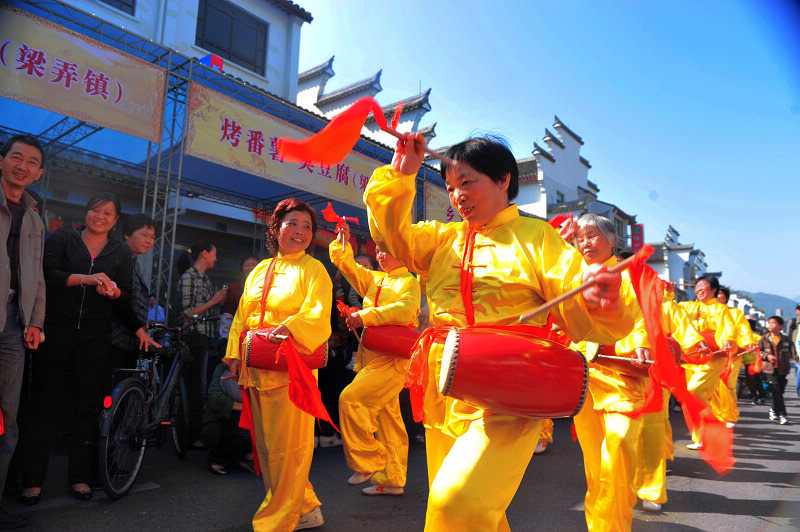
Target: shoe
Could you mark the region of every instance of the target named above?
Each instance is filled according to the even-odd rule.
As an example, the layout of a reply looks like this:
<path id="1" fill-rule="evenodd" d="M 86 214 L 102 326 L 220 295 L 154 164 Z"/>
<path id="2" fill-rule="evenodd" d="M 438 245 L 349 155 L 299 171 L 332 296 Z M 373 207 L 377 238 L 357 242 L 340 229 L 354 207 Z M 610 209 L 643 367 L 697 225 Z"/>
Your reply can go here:
<path id="1" fill-rule="evenodd" d="M 361 490 L 363 495 L 371 496 L 382 495 L 391 495 L 398 496 L 404 494 L 404 487 L 389 487 L 377 485 L 371 485 L 373 486 L 366 487 Z"/>
<path id="2" fill-rule="evenodd" d="M 93 491 L 90 489 L 84 489 L 78 490 L 71 486 L 71 491 L 74 497 L 79 501 L 85 502 L 90 500 L 93 496 Z"/>
<path id="3" fill-rule="evenodd" d="M 734 422 L 726 422 L 726 427 L 729 428 L 734 428 L 735 424 Z"/>
<path id="4" fill-rule="evenodd" d="M 208 469 L 212 474 L 216 475 L 220 475 L 220 476 L 229 474 L 223 465 L 208 461 L 207 464 Z"/>
<path id="5" fill-rule="evenodd" d="M 687 445 L 687 448 L 691 450 L 703 450 L 705 446 L 701 443 L 694 442 L 692 443 Z"/>
<path id="6" fill-rule="evenodd" d="M 309 529 L 319 527 L 324 524 L 324 519 L 320 507 L 318 506 L 313 510 L 301 516 L 294 530 L 298 530 Z"/>
<path id="7" fill-rule="evenodd" d="M 778 422 L 780 425 L 784 425 L 789 424 L 788 419 L 784 416 L 780 416 Z"/>
<path id="8" fill-rule="evenodd" d="M 643 501 L 642 504 L 642 508 L 647 511 L 652 512 L 657 512 L 661 511 L 662 507 L 662 505 L 661 504 L 650 501 Z"/>
<path id="9" fill-rule="evenodd" d="M 777 419 L 777 416 L 772 408 L 770 408 L 769 413 L 769 419 L 774 421 L 775 420 Z"/>
<path id="10" fill-rule="evenodd" d="M 324 436 L 319 436 L 319 448 L 327 448 L 341 446 L 343 443 L 341 437 L 336 434 L 330 437 Z"/>
<path id="11" fill-rule="evenodd" d="M 20 501 L 23 505 L 28 506 L 33 506 L 37 504 L 41 501 L 41 492 L 33 494 L 24 494 L 25 489 L 20 496 Z"/>
<path id="12" fill-rule="evenodd" d="M 0 510 L 0 530 L 15 529 L 23 528 L 28 526 L 29 522 L 28 518 L 24 516 L 17 515 L 13 515 L 8 513 L 4 510 Z"/>
<path id="13" fill-rule="evenodd" d="M 358 485 L 364 483 L 372 477 L 374 473 L 368 473 L 354 472 L 351 476 L 347 481 L 349 485 Z"/>
<path id="14" fill-rule="evenodd" d="M 547 449 L 547 442 L 540 439 L 534 451 L 534 455 L 543 454 Z"/>
<path id="15" fill-rule="evenodd" d="M 240 467 L 250 472 L 256 474 L 255 465 L 253 461 L 253 460 L 244 459 L 239 461 L 238 464 Z"/>

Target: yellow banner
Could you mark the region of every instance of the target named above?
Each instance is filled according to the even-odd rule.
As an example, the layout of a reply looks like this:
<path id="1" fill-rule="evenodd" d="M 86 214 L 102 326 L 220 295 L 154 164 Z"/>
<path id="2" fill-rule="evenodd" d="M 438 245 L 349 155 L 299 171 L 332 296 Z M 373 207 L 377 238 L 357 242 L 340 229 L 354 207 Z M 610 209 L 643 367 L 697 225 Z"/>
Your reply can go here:
<path id="1" fill-rule="evenodd" d="M 424 190 L 425 200 L 424 204 L 425 220 L 434 220 L 442 222 L 448 222 L 461 221 L 462 218 L 450 203 L 448 193 L 444 189 L 431 184 L 432 183 L 424 182 Z"/>
<path id="2" fill-rule="evenodd" d="M 189 117 L 184 153 L 327 198 L 337 200 L 360 208 L 364 207 L 362 196 L 373 170 L 383 163 L 353 151 L 340 165 L 325 166 L 287 162 L 282 161 L 276 152 L 276 140 L 281 137 L 304 138 L 312 133 L 235 100 L 197 83 L 192 83 L 190 89 Z"/>
<path id="3" fill-rule="evenodd" d="M 110 129 L 155 142 L 160 142 L 165 74 L 163 69 L 29 13 L 4 5 L 0 10 L 0 95 Z"/>

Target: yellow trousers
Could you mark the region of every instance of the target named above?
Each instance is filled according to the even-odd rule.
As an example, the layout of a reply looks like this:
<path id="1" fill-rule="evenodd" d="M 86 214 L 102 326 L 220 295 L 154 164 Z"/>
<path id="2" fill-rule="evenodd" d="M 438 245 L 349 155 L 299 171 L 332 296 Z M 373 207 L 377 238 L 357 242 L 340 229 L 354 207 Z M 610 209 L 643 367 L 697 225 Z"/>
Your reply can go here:
<path id="1" fill-rule="evenodd" d="M 542 419 L 542 428 L 539 440 L 549 443 L 553 443 L 553 438 L 554 422 L 550 419 Z"/>
<path id="2" fill-rule="evenodd" d="M 250 397 L 254 423 L 256 452 L 262 469 L 262 475 L 267 495 L 252 519 L 253 529 L 257 532 L 290 532 L 295 528 L 301 515 L 308 513 L 321 505 L 308 478 L 314 450 L 314 418 L 298 409 L 292 404 L 288 396 L 288 386 L 260 391 L 252 387 L 247 388 Z"/>
<path id="3" fill-rule="evenodd" d="M 518 488 L 532 455 L 541 431 L 541 420 L 501 415 L 484 412 L 481 417 L 471 422 L 465 433 L 456 438 L 435 474 L 429 494 L 425 528 L 425 532 L 440 532 L 479 531 L 494 532 L 510 530 L 504 513 Z M 443 438 L 426 439 L 426 445 L 446 445 L 450 442 Z M 441 449 L 432 449 L 427 455 L 442 456 Z"/>
<path id="4" fill-rule="evenodd" d="M 575 428 L 583 454 L 587 486 L 587 492 L 585 498 L 585 514 L 588 531 L 621 531 L 630 530 L 632 522 L 632 510 L 636 502 L 634 487 L 637 442 L 642 422 L 641 418 L 633 419 L 621 413 L 596 410 L 592 393 L 588 393 L 582 410 L 574 418 Z"/>
<path id="5" fill-rule="evenodd" d="M 726 360 L 724 357 L 716 357 L 706 364 L 684 364 L 687 382 L 687 390 L 708 406 L 710 397 L 720 380 L 720 375 L 725 366 Z M 696 443 L 701 443 L 701 435 L 695 430 L 692 430 L 692 440 Z"/>
<path id="6" fill-rule="evenodd" d="M 339 412 L 345 456 L 348 466 L 355 471 L 363 473 L 375 473 L 371 479 L 374 484 L 392 487 L 404 487 L 406 482 L 408 450 L 408 438 L 400 409 L 398 394 L 402 390 L 404 379 L 403 369 L 407 361 L 389 356 L 379 356 L 372 360 L 358 372 L 354 380 L 341 392 L 339 400 Z"/>
<path id="7" fill-rule="evenodd" d="M 716 417 L 726 422 L 735 423 L 739 420 L 738 398 L 736 394 L 736 386 L 743 361 L 742 357 L 736 357 L 733 362 L 730 375 L 727 382 L 719 381 L 710 398 L 710 403 Z"/>
<path id="8" fill-rule="evenodd" d="M 669 420 L 669 405 L 670 393 L 666 388 L 662 388 L 663 400 L 661 411 L 643 415 L 640 435 L 637 441 L 637 458 L 634 484 L 638 497 L 642 500 L 663 504 L 667 502 L 666 479 L 666 459 L 672 459 L 672 435 Z"/>

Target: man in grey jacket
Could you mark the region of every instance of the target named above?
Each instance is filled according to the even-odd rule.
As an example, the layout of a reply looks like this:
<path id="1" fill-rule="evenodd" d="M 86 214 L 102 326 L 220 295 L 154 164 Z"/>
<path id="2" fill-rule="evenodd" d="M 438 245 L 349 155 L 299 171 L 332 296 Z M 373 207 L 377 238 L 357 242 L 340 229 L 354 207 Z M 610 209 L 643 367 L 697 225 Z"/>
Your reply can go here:
<path id="1" fill-rule="evenodd" d="M 45 312 L 45 284 L 42 267 L 44 235 L 44 225 L 34 208 L 35 202 L 24 189 L 41 178 L 43 171 L 44 153 L 38 140 L 29 135 L 14 135 L 0 149 L 0 185 L 4 194 L 0 203 L 0 302 L 5 301 L 5 305 L 0 304 L 0 322 L 3 326 L 0 336 L 0 410 L 2 414 L 3 430 L 0 440 L 0 499 L 5 483 L 9 464 L 18 439 L 18 432 L 16 420 L 25 359 L 25 348 L 38 349 Z M 27 517 L 9 514 L 0 508 L 0 529 L 19 528 L 27 526 Z"/>

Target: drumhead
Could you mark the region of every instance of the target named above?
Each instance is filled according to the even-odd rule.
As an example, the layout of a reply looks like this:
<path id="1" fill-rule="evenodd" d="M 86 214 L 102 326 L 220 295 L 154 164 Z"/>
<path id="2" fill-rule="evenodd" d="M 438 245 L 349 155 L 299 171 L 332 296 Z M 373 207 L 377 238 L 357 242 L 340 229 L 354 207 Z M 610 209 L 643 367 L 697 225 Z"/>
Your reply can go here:
<path id="1" fill-rule="evenodd" d="M 449 394 L 452 385 L 458 357 L 460 339 L 459 330 L 454 328 L 448 332 L 444 346 L 444 350 L 443 354 L 438 386 L 441 393 L 446 396 Z"/>

